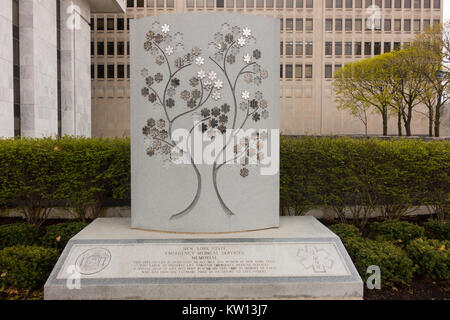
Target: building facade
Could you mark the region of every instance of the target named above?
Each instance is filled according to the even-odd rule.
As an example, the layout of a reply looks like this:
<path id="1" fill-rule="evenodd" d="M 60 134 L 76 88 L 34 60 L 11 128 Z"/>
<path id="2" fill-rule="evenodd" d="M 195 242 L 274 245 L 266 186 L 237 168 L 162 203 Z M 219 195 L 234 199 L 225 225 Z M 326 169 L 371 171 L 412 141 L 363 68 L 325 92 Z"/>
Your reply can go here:
<path id="1" fill-rule="evenodd" d="M 26 136 L 34 137 L 58 136 L 67 134 L 87 136 L 91 136 L 91 106 L 90 59 L 89 49 L 91 33 L 89 25 L 91 13 L 102 12 L 125 13 L 125 0 L 3 0 L 0 10 L 0 137 Z"/>
<path id="2" fill-rule="evenodd" d="M 126 0 L 126 14 L 94 14 L 91 20 L 92 134 L 98 136 L 129 136 L 129 48 L 128 27 L 130 19 L 163 14 L 190 12 L 229 12 L 267 16 L 280 19 L 281 41 L 280 45 L 281 61 L 280 69 L 281 83 L 280 101 L 281 117 L 281 130 L 285 134 L 364 134 L 364 125 L 346 111 L 340 111 L 335 107 L 332 85 L 332 77 L 334 72 L 348 62 L 373 56 L 393 50 L 410 41 L 416 35 L 432 24 L 443 22 L 443 0 Z M 418 113 L 414 117 L 413 134 L 426 134 L 428 129 L 426 118 Z M 369 115 L 368 133 L 373 134 L 382 134 L 382 124 L 380 115 Z M 396 119 L 394 115 L 389 124 L 389 134 L 397 134 Z M 448 124 L 442 123 L 442 135 L 449 134 Z"/>

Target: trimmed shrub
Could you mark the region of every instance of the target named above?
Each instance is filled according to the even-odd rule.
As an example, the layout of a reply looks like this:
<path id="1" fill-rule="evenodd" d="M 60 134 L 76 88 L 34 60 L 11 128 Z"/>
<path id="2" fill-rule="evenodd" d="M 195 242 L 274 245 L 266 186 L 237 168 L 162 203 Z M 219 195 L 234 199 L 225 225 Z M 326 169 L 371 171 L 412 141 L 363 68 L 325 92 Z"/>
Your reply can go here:
<path id="1" fill-rule="evenodd" d="M 445 240 L 441 241 L 432 239 L 429 240 L 417 239 L 410 242 L 406 248 L 408 255 L 418 266 L 419 272 L 425 274 L 431 278 L 437 280 L 445 280 L 450 279 L 450 241 Z"/>
<path id="2" fill-rule="evenodd" d="M 450 222 L 446 221 L 432 220 L 428 220 L 424 225 L 425 232 L 425 236 L 430 239 L 446 240 L 450 240 Z"/>
<path id="3" fill-rule="evenodd" d="M 413 240 L 424 236 L 424 231 L 423 227 L 405 221 L 391 220 L 380 222 L 374 222 L 371 226 L 371 233 L 372 237 L 375 237 L 380 240 L 384 240 L 393 241 L 403 246 L 404 245 Z"/>
<path id="4" fill-rule="evenodd" d="M 345 244 L 346 248 L 354 263 L 361 277 L 365 282 L 369 275 L 367 272 L 367 268 L 372 265 L 380 266 L 382 285 L 392 286 L 400 284 L 408 285 L 411 283 L 415 269 L 414 263 L 406 254 L 402 249 L 386 241 L 376 241 L 363 238 L 354 237 L 346 239 Z"/>
<path id="5" fill-rule="evenodd" d="M 14 247 L 10 247 L 0 250 L 0 288 L 14 288 L 24 290 L 33 290 L 41 288 L 44 284 L 48 277 L 57 260 L 59 255 L 56 249 L 52 249 L 35 246 L 16 246 Z"/>
<path id="6" fill-rule="evenodd" d="M 51 248 L 55 248 L 61 251 L 63 250 L 69 240 L 89 224 L 81 222 L 65 222 L 49 226 L 46 230 L 46 234 L 40 239 L 42 246 Z"/>
<path id="7" fill-rule="evenodd" d="M 356 237 L 361 237 L 361 234 L 358 228 L 352 225 L 346 224 L 336 224 L 329 226 L 329 229 L 337 235 L 344 241 L 346 239 Z"/>
<path id="8" fill-rule="evenodd" d="M 33 226 L 29 224 L 25 223 L 13 223 L 15 224 L 0 225 L 0 250 L 4 248 L 19 245 L 23 245 L 27 246 L 35 244 L 38 237 L 38 230 Z"/>

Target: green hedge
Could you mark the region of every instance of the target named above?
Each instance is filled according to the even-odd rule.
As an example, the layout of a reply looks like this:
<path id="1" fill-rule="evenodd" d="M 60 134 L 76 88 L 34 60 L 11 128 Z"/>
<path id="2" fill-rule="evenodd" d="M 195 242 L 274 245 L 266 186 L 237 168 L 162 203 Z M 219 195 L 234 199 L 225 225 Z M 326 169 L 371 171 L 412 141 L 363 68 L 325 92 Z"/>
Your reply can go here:
<path id="1" fill-rule="evenodd" d="M 29 224 L 25 223 L 13 223 L 15 224 L 0 225 L 0 250 L 6 247 L 14 246 L 19 245 L 23 245 L 27 246 L 35 244 L 37 240 L 38 236 L 38 230 L 33 226 Z"/>
<path id="2" fill-rule="evenodd" d="M 417 239 L 410 242 L 406 248 L 408 254 L 419 267 L 419 272 L 427 275 L 431 278 L 437 280 L 446 280 L 450 279 L 450 241 L 429 240 Z"/>
<path id="3" fill-rule="evenodd" d="M 46 234 L 41 237 L 40 241 L 42 246 L 51 248 L 55 248 L 61 251 L 63 250 L 69 240 L 84 228 L 87 226 L 87 223 L 79 222 L 63 222 L 65 223 L 60 223 L 49 226 L 46 229 Z"/>
<path id="4" fill-rule="evenodd" d="M 0 250 L 0 289 L 11 288 L 26 290 L 32 290 L 41 288 L 49 276 L 58 258 L 59 254 L 56 249 L 52 249 L 35 246 L 16 246 L 12 247 L 8 247 Z"/>
<path id="5" fill-rule="evenodd" d="M 328 227 L 333 232 L 338 236 L 344 241 L 346 239 L 356 237 L 361 237 L 361 234 L 358 228 L 352 225 L 348 224 L 335 224 Z"/>
<path id="6" fill-rule="evenodd" d="M 345 209 L 352 210 L 357 223 L 365 224 L 366 214 L 378 207 L 387 218 L 397 218 L 405 213 L 408 207 L 419 204 L 447 209 L 450 201 L 449 191 L 450 169 L 450 141 L 427 142 L 403 139 L 393 140 L 307 137 L 297 138 L 282 137 L 280 155 L 280 196 L 282 213 L 287 214 L 289 209 L 294 209 L 296 214 L 302 214 L 312 207 L 327 206 L 335 209 L 341 216 Z M 47 208 L 58 203 L 73 207 L 73 213 L 83 220 L 88 209 L 100 207 L 110 200 L 130 201 L 130 143 L 128 138 L 81 138 L 65 137 L 61 139 L 40 139 L 0 140 L 0 206 L 22 206 L 28 221 L 39 226 L 48 214 Z"/>
<path id="7" fill-rule="evenodd" d="M 407 244 L 411 241 L 415 239 L 420 238 L 424 236 L 424 228 L 415 224 L 406 221 L 392 220 L 388 220 L 381 222 L 375 222 L 370 225 L 371 232 L 371 236 L 376 238 L 380 240 L 385 240 L 392 241 L 403 246 Z"/>
<path id="8" fill-rule="evenodd" d="M 425 232 L 425 236 L 430 239 L 446 240 L 450 240 L 450 221 L 428 220 L 424 225 Z"/>

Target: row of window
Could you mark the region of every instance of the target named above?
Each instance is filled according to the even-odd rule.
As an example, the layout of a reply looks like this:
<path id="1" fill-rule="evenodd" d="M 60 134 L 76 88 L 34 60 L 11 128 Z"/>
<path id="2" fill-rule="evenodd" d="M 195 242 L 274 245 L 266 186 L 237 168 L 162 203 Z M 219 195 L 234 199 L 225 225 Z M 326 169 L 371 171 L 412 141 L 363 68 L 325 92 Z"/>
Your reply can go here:
<path id="1" fill-rule="evenodd" d="M 407 32 L 415 31 L 416 32 L 427 29 L 431 23 L 431 19 L 423 19 L 423 24 L 421 19 L 403 19 L 403 24 L 401 19 L 395 19 L 387 18 L 383 20 L 384 22 L 384 31 L 387 32 L 393 31 L 400 32 L 400 31 Z M 338 18 L 334 19 L 334 24 L 332 19 L 327 18 L 325 21 L 325 31 L 330 32 L 334 31 L 337 32 L 343 31 L 350 32 L 354 31 L 361 32 L 363 28 L 363 20 L 359 18 L 354 19 L 350 18 L 344 18 L 346 19 Z M 382 31 L 382 19 L 376 19 L 366 18 L 364 22 L 364 30 L 369 31 L 373 30 Z M 433 19 L 434 24 L 440 23 L 440 19 Z"/>
<path id="2" fill-rule="evenodd" d="M 310 56 L 308 55 L 313 55 L 313 42 L 311 41 L 306 41 L 304 44 L 303 41 L 296 41 L 295 44 L 295 55 L 300 56 L 305 55 Z M 280 55 L 294 55 L 294 42 L 290 41 L 286 41 L 288 42 L 280 42 Z"/>
<path id="3" fill-rule="evenodd" d="M 333 77 L 333 70 L 332 71 L 333 65 L 331 64 L 326 64 L 324 70 L 324 77 L 327 79 L 329 79 Z M 340 64 L 335 64 L 334 67 L 335 70 L 334 71 L 337 72 L 343 66 Z"/>
<path id="4" fill-rule="evenodd" d="M 244 1 L 246 8 L 275 8 L 281 9 L 286 8 L 313 8 L 313 0 L 236 0 L 236 4 L 234 0 L 186 0 L 186 8 L 204 8 L 206 3 L 206 8 L 244 8 Z M 364 2 L 364 7 L 368 8 L 373 5 L 382 8 L 391 8 L 406 9 L 413 8 L 418 9 L 422 8 L 429 9 L 432 7 L 439 10 L 441 6 L 441 0 L 354 0 L 325 0 L 325 8 L 354 8 L 362 8 Z M 175 0 L 127 0 L 127 8 L 174 8 L 174 4 Z"/>
<path id="5" fill-rule="evenodd" d="M 91 30 L 104 31 L 104 30 L 111 31 L 120 31 L 129 30 L 130 20 L 132 19 L 128 18 L 126 20 L 126 27 L 125 24 L 125 19 L 120 17 L 116 18 L 116 19 L 112 17 L 108 18 L 99 17 L 96 19 L 91 18 L 90 23 Z M 106 21 L 106 26 L 105 23 L 105 19 Z M 115 24 L 116 21 L 116 26 Z"/>
<path id="6" fill-rule="evenodd" d="M 383 52 L 386 53 L 391 51 L 400 49 L 401 45 L 401 42 L 383 42 L 354 42 L 348 41 L 346 42 L 334 42 L 334 56 L 340 56 L 345 55 L 350 56 L 353 54 L 356 56 L 360 56 L 364 54 L 365 56 L 378 55 L 382 53 L 382 43 L 384 48 Z M 333 56 L 333 42 L 329 41 L 325 42 L 325 56 Z M 403 45 L 409 45 L 406 41 Z"/>
<path id="7" fill-rule="evenodd" d="M 125 50 L 125 42 L 123 41 L 116 41 L 118 42 L 110 41 L 106 41 L 106 54 L 110 56 L 122 56 L 126 55 L 130 53 L 130 44 L 128 40 L 126 43 L 126 53 Z M 96 56 L 101 56 L 105 55 L 105 42 L 103 41 L 97 41 L 96 46 L 95 46 L 95 42 L 91 41 L 91 56 L 98 55 Z M 95 53 L 95 48 L 96 47 L 97 51 Z"/>
<path id="8" fill-rule="evenodd" d="M 108 65 L 101 64 L 97 64 L 95 69 L 95 65 L 91 63 L 91 79 L 105 79 L 105 75 L 107 79 L 124 79 L 125 77 L 129 79 L 130 77 L 130 66 L 129 64 L 125 66 L 126 65 L 120 63 L 116 65 L 114 64 L 106 64 Z M 97 73 L 95 76 L 95 71 L 97 71 Z"/>
<path id="9" fill-rule="evenodd" d="M 306 65 L 298 64 L 288 64 L 282 65 L 281 63 L 280 68 L 280 78 L 291 79 L 295 78 L 296 79 L 303 79 L 301 78 L 311 79 L 313 76 L 313 68 L 312 64 L 304 64 Z"/>
<path id="10" fill-rule="evenodd" d="M 313 31 L 313 18 L 295 18 L 295 20 L 292 18 L 285 18 L 287 19 L 280 18 L 280 31 L 286 30 L 287 31 L 294 31 L 294 20 L 295 22 L 295 31 Z"/>
<path id="11" fill-rule="evenodd" d="M 418 9 L 422 8 L 429 9 L 431 8 L 431 4 L 433 3 L 433 8 L 440 9 L 441 5 L 441 0 L 378 0 L 365 0 L 364 3 L 366 9 L 373 5 L 382 8 L 392 8 L 392 7 L 400 9 L 400 8 L 407 9 L 413 8 Z M 356 8 L 361 8 L 363 1 L 361 0 L 326 0 L 325 5 L 326 8 L 343 8 L 345 3 L 345 8 L 353 8 L 353 1 Z"/>

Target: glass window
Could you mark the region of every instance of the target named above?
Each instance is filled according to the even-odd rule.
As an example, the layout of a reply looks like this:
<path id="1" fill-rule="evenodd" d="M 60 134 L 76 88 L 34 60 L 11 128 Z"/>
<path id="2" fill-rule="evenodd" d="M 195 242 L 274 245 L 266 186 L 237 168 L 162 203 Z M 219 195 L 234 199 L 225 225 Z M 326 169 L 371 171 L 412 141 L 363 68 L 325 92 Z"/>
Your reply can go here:
<path id="1" fill-rule="evenodd" d="M 104 65 L 97 65 L 97 78 L 102 79 L 104 79 Z"/>
<path id="2" fill-rule="evenodd" d="M 95 68 L 93 64 L 91 64 L 91 79 L 94 79 L 95 77 Z"/>
<path id="3" fill-rule="evenodd" d="M 332 19 L 326 19 L 325 22 L 325 30 L 328 31 L 332 31 L 333 29 L 333 24 Z"/>
<path id="4" fill-rule="evenodd" d="M 296 0 L 296 8 L 303 8 L 303 0 Z"/>
<path id="5" fill-rule="evenodd" d="M 355 19 L 355 31 L 357 31 L 361 32 L 362 30 L 362 19 Z"/>
<path id="6" fill-rule="evenodd" d="M 293 19 L 291 18 L 287 18 L 286 21 L 286 30 L 289 31 L 293 31 Z"/>
<path id="7" fill-rule="evenodd" d="M 404 8 L 408 8 L 407 9 L 411 8 L 411 0 L 404 0 Z M 416 1 L 418 0 L 414 0 Z"/>
<path id="8" fill-rule="evenodd" d="M 351 18 L 349 19 L 345 19 L 345 31 L 350 32 L 352 31 L 352 20 Z"/>
<path id="9" fill-rule="evenodd" d="M 399 42 L 394 42 L 394 50 L 399 50 L 401 46 L 401 43 Z"/>
<path id="10" fill-rule="evenodd" d="M 406 32 L 410 32 L 411 30 L 411 20 L 409 19 L 405 19 L 404 22 L 404 31 Z"/>
<path id="11" fill-rule="evenodd" d="M 306 18 L 306 23 L 305 21 L 306 27 L 305 25 L 306 31 L 313 31 L 313 19 L 311 18 Z"/>
<path id="12" fill-rule="evenodd" d="M 124 55 L 125 53 L 124 41 L 118 41 L 117 44 L 117 55 Z"/>
<path id="13" fill-rule="evenodd" d="M 306 66 L 305 64 L 305 78 L 312 78 L 312 76 L 313 66 L 311 64 L 307 64 Z"/>
<path id="14" fill-rule="evenodd" d="M 339 56 L 342 55 L 342 42 L 335 42 L 335 55 Z"/>
<path id="15" fill-rule="evenodd" d="M 342 65 L 340 64 L 335 64 L 335 72 L 339 71 L 342 67 Z"/>
<path id="16" fill-rule="evenodd" d="M 94 54 L 94 52 L 95 46 L 93 41 L 91 41 L 91 44 L 90 53 L 92 57 Z"/>
<path id="17" fill-rule="evenodd" d="M 401 8 L 401 4 L 402 0 L 395 0 L 394 5 L 395 8 Z"/>
<path id="18" fill-rule="evenodd" d="M 280 78 L 283 78 L 283 66 L 284 65 L 280 64 Z"/>
<path id="19" fill-rule="evenodd" d="M 325 67 L 325 78 L 327 79 L 332 78 L 332 65 L 330 64 L 326 64 Z"/>
<path id="20" fill-rule="evenodd" d="M 293 8 L 293 0 L 286 0 L 286 4 L 285 2 L 286 5 L 286 8 Z"/>
<path id="21" fill-rule="evenodd" d="M 107 30 L 110 31 L 114 30 L 114 18 L 107 18 Z"/>
<path id="22" fill-rule="evenodd" d="M 434 0 L 434 8 L 436 9 L 440 9 L 441 5 L 440 2 L 442 1 L 438 0 Z"/>
<path id="23" fill-rule="evenodd" d="M 431 5 L 431 0 L 424 0 L 424 8 L 429 9 Z"/>
<path id="24" fill-rule="evenodd" d="M 372 54 L 372 43 L 370 42 L 365 42 L 364 45 L 364 53 L 367 57 L 368 56 Z"/>
<path id="25" fill-rule="evenodd" d="M 125 78 L 125 68 L 123 64 L 118 64 L 117 67 L 117 78 L 121 79 Z"/>
<path id="26" fill-rule="evenodd" d="M 390 52 L 391 50 L 391 43 L 389 42 L 384 42 L 384 53 Z"/>
<path id="27" fill-rule="evenodd" d="M 295 47 L 296 53 L 295 51 L 296 55 L 303 55 L 303 42 L 301 41 L 297 41 L 296 44 L 296 49 Z"/>
<path id="28" fill-rule="evenodd" d="M 365 0 L 365 8 L 369 8 L 372 4 L 372 0 Z"/>
<path id="29" fill-rule="evenodd" d="M 266 0 L 266 8 L 273 8 L 274 4 L 273 0 Z M 231 8 L 233 7 L 232 5 Z M 232 1 L 234 0 L 230 0 Z"/>
<path id="30" fill-rule="evenodd" d="M 425 31 L 428 27 L 429 29 L 430 23 L 430 19 L 424 19 L 423 22 L 423 27 Z"/>
<path id="31" fill-rule="evenodd" d="M 394 31 L 401 31 L 401 19 L 395 19 L 394 22 Z"/>
<path id="32" fill-rule="evenodd" d="M 256 3 L 256 7 L 259 8 L 264 8 L 264 0 L 257 0 Z"/>
<path id="33" fill-rule="evenodd" d="M 355 55 L 360 55 L 362 54 L 361 50 L 362 52 L 362 47 L 361 49 L 362 45 L 361 42 L 356 42 L 354 43 L 355 51 Z"/>
<path id="34" fill-rule="evenodd" d="M 345 3 L 345 7 L 348 8 L 352 8 L 352 0 L 346 0 Z"/>
<path id="35" fill-rule="evenodd" d="M 124 30 L 124 18 L 117 18 L 117 30 Z"/>
<path id="36" fill-rule="evenodd" d="M 375 6 L 379 8 L 382 8 L 382 0 L 375 0 Z"/>
<path id="37" fill-rule="evenodd" d="M 414 8 L 421 8 L 421 0 L 414 0 Z M 409 0 L 407 1 L 411 2 L 411 0 Z M 407 0 L 405 0 L 405 4 L 406 2 Z M 409 4 L 410 6 L 410 3 Z"/>
<path id="38" fill-rule="evenodd" d="M 325 41 L 325 55 L 327 55 L 331 56 L 332 54 L 332 43 L 331 41 L 327 41 L 326 43 Z"/>
<path id="39" fill-rule="evenodd" d="M 415 32 L 419 32 L 421 28 L 420 27 L 420 21 L 421 23 L 420 19 L 414 19 L 414 30 Z"/>
<path id="40" fill-rule="evenodd" d="M 299 31 L 303 31 L 303 19 L 301 18 L 296 18 L 296 30 Z"/>
<path id="41" fill-rule="evenodd" d="M 194 8 L 194 0 L 186 0 L 186 7 L 189 8 Z"/>
<path id="42" fill-rule="evenodd" d="M 249 8 L 254 8 L 254 0 L 246 0 L 246 7 Z"/>
<path id="43" fill-rule="evenodd" d="M 284 24 L 283 18 L 280 18 L 280 31 L 283 31 L 283 22 Z"/>
<path id="44" fill-rule="evenodd" d="M 114 78 L 114 65 L 112 64 L 108 64 L 107 67 L 107 78 L 110 79 Z"/>
<path id="45" fill-rule="evenodd" d="M 312 41 L 307 41 L 306 43 L 305 50 L 305 54 L 308 55 L 313 55 L 313 45 Z"/>
<path id="46" fill-rule="evenodd" d="M 143 8 L 144 6 L 144 0 L 136 0 L 136 7 Z"/>
<path id="47" fill-rule="evenodd" d="M 102 41 L 98 42 L 97 43 L 97 55 L 102 56 L 100 55 L 104 55 L 104 42 Z"/>
<path id="48" fill-rule="evenodd" d="M 285 47 L 286 53 L 285 51 L 286 55 L 293 55 L 293 42 L 291 41 L 287 41 L 286 44 L 286 49 Z"/>
<path id="49" fill-rule="evenodd" d="M 313 0 L 306 0 L 306 8 L 313 8 Z"/>
<path id="50" fill-rule="evenodd" d="M 293 78 L 293 65 L 291 64 L 286 64 L 285 67 L 285 78 Z"/>
<path id="51" fill-rule="evenodd" d="M 297 79 L 301 79 L 303 74 L 302 65 L 300 64 L 296 64 L 295 69 L 295 78 Z"/>
<path id="52" fill-rule="evenodd" d="M 392 27 L 391 26 L 391 19 L 385 19 L 384 22 L 384 30 L 390 32 Z"/>
<path id="53" fill-rule="evenodd" d="M 169 8 L 174 8 L 174 0 L 166 0 L 166 7 Z M 222 2 L 222 9 L 223 7 L 223 0 L 221 0 Z"/>
<path id="54" fill-rule="evenodd" d="M 381 53 L 381 42 L 374 42 L 374 55 L 380 55 Z"/>
<path id="55" fill-rule="evenodd" d="M 127 7 L 132 7 L 130 8 L 134 7 L 134 0 L 127 0 Z"/>
<path id="56" fill-rule="evenodd" d="M 355 0 L 355 8 L 362 8 L 362 0 Z"/>
<path id="57" fill-rule="evenodd" d="M 97 18 L 97 30 L 104 30 L 104 19 L 102 18 Z"/>
<path id="58" fill-rule="evenodd" d="M 114 55 L 114 43 L 115 42 L 109 41 L 107 43 L 107 54 L 110 55 Z"/>
<path id="59" fill-rule="evenodd" d="M 385 4 L 384 8 L 392 8 L 392 0 L 385 0 Z"/>
<path id="60" fill-rule="evenodd" d="M 333 0 L 326 0 L 326 8 L 333 8 Z"/>
<path id="61" fill-rule="evenodd" d="M 335 0 L 335 7 L 338 8 L 343 8 L 343 1 L 341 0 Z"/>
<path id="62" fill-rule="evenodd" d="M 283 55 L 283 42 L 280 42 L 280 56 Z"/>
<path id="63" fill-rule="evenodd" d="M 335 31 L 342 31 L 342 19 L 336 19 L 335 22 Z"/>
<path id="64" fill-rule="evenodd" d="M 345 55 L 351 56 L 352 54 L 352 42 L 348 41 L 350 42 L 345 42 Z"/>
<path id="65" fill-rule="evenodd" d="M 283 0 L 276 0 L 276 8 L 280 8 L 280 9 L 284 7 L 284 5 Z"/>

